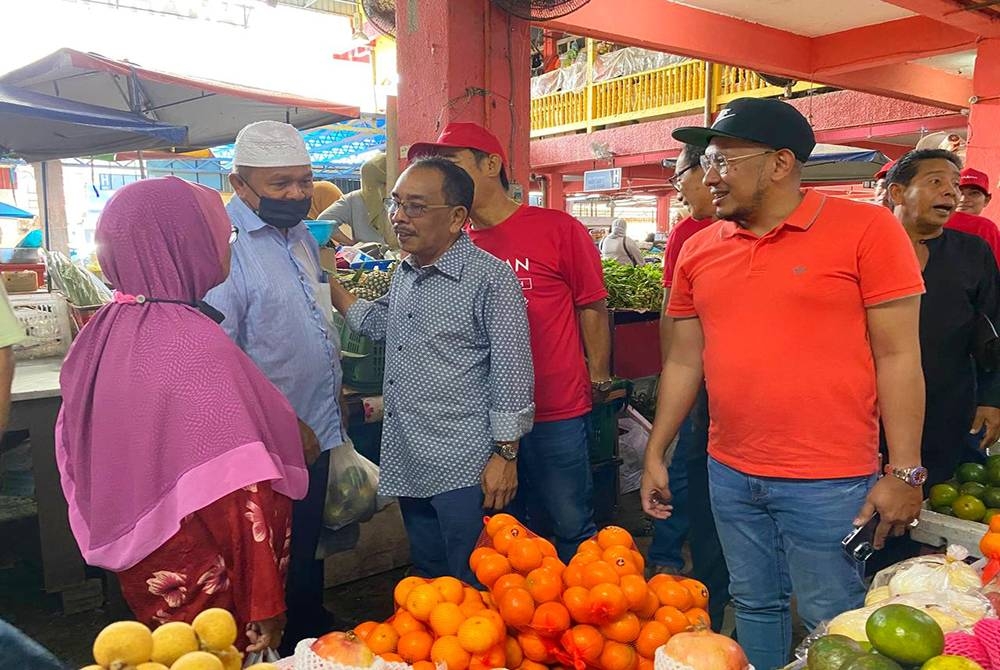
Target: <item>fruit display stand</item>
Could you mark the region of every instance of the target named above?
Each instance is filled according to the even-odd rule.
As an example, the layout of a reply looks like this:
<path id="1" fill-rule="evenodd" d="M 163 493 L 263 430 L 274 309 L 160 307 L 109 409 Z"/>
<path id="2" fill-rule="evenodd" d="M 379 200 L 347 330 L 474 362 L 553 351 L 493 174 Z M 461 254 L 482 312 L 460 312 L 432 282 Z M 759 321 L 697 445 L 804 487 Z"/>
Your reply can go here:
<path id="1" fill-rule="evenodd" d="M 983 523 L 964 520 L 927 509 L 925 502 L 925 507 L 921 512 L 918 525 L 910 530 L 910 537 L 915 541 L 935 547 L 945 547 L 951 545 L 959 545 L 967 548 L 971 555 L 978 558 L 982 557 L 979 547 L 979 542 L 987 528 Z"/>

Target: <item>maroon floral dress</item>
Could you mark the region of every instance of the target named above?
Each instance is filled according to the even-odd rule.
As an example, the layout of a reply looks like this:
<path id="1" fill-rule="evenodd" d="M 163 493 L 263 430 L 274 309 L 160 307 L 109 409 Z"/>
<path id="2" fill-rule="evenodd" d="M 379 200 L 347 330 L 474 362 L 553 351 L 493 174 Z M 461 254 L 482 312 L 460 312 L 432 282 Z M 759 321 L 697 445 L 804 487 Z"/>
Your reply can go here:
<path id="1" fill-rule="evenodd" d="M 244 631 L 247 623 L 269 619 L 285 612 L 285 583 L 290 551 L 292 501 L 285 496 L 274 492 L 268 482 L 261 482 L 236 491 L 184 518 L 179 531 L 157 550 L 128 570 L 118 573 L 123 595 L 138 620 L 152 627 L 171 621 L 191 622 L 201 611 L 215 606 L 233 612 L 240 634 L 236 646 L 242 650 L 248 643 Z"/>

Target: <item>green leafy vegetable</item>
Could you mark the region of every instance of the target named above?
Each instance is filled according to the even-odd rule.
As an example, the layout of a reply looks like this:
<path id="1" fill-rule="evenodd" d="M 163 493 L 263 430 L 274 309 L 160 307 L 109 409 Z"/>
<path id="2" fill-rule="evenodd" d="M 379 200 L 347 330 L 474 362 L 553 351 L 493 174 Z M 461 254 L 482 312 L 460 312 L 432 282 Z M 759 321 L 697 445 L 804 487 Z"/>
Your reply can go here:
<path id="1" fill-rule="evenodd" d="M 662 281 L 662 266 L 652 264 L 641 266 L 624 265 L 609 258 L 602 261 L 605 285 L 608 291 L 608 307 L 612 309 L 623 309 L 661 311 L 663 290 Z"/>

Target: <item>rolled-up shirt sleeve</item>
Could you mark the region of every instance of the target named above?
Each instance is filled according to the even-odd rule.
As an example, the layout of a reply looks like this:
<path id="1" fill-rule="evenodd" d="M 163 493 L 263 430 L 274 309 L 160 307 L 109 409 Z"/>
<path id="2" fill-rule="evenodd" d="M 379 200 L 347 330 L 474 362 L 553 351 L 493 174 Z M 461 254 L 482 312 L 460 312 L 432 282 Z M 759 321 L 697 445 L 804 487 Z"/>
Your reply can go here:
<path id="1" fill-rule="evenodd" d="M 382 340 L 386 339 L 389 305 L 389 293 L 374 301 L 359 299 L 347 309 L 345 316 L 347 323 L 351 329 L 373 340 Z"/>
<path id="2" fill-rule="evenodd" d="M 486 298 L 485 311 L 485 326 L 490 345 L 489 412 L 492 435 L 495 442 L 516 441 L 532 429 L 535 411 L 534 396 L 534 376 L 525 299 L 517 279 L 511 270 L 505 267 L 506 272 L 497 272 Z"/>

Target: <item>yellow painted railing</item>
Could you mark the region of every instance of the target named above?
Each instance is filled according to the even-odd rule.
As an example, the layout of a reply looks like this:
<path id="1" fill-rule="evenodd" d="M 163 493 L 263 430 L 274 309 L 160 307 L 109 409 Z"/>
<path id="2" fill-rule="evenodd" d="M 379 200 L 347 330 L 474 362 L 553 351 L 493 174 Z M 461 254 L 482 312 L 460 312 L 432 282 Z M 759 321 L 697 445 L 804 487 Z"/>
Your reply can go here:
<path id="1" fill-rule="evenodd" d="M 636 73 L 604 81 L 587 84 L 581 90 L 560 92 L 533 98 L 531 102 L 531 137 L 538 137 L 582 130 L 589 132 L 595 127 L 669 116 L 705 109 L 705 63 L 701 61 L 687 61 L 654 70 Z M 786 89 L 769 85 L 756 72 L 743 68 L 716 65 L 713 69 L 712 100 L 715 108 L 739 97 L 772 97 L 784 94 Z M 792 89 L 796 92 L 820 87 L 816 84 L 799 82 Z"/>

